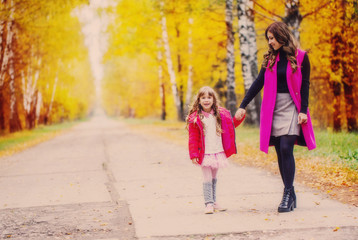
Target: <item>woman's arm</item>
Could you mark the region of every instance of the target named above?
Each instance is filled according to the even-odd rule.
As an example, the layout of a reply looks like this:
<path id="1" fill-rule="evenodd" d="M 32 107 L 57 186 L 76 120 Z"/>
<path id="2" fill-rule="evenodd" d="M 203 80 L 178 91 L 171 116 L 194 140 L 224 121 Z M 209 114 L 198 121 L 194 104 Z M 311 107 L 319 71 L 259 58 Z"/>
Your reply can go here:
<path id="1" fill-rule="evenodd" d="M 240 109 L 241 108 L 245 109 L 246 107 L 256 95 L 260 92 L 264 85 L 264 79 L 265 71 L 266 69 L 262 67 L 258 76 L 249 89 L 245 96 L 240 105 Z"/>
<path id="2" fill-rule="evenodd" d="M 300 92 L 301 94 L 301 108 L 300 113 L 302 113 L 307 114 L 308 102 L 309 97 L 310 73 L 310 64 L 309 59 L 307 53 L 306 53 L 303 60 L 302 65 L 301 71 L 302 75 L 302 83 Z"/>
<path id="3" fill-rule="evenodd" d="M 246 107 L 256 95 L 260 92 L 263 87 L 264 83 L 264 78 L 266 69 L 262 67 L 258 76 L 249 89 L 241 103 L 239 109 L 236 111 L 235 116 L 234 118 L 241 121 L 245 115 L 246 113 L 245 107 L 246 109 Z"/>

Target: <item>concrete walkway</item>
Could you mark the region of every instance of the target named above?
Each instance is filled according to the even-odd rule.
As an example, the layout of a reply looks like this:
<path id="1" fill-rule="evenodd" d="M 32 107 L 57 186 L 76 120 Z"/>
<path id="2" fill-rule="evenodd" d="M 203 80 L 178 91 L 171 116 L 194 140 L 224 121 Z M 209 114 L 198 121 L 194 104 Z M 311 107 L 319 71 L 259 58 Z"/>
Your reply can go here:
<path id="1" fill-rule="evenodd" d="M 298 207 L 294 212 L 278 214 L 277 208 L 282 196 L 282 184 L 279 176 L 274 176 L 264 171 L 232 164 L 229 168 L 220 170 L 218 178 L 218 201 L 229 211 L 210 215 L 203 214 L 202 179 L 200 168 L 193 166 L 188 158 L 187 149 L 163 139 L 133 133 L 121 123 L 99 115 L 87 122 L 81 124 L 68 133 L 11 157 L 0 159 L 0 229 L 0 239 L 10 235 L 15 239 L 84 239 L 205 239 L 301 239 L 358 239 L 358 208 L 346 205 L 330 199 L 325 195 L 300 185 L 295 185 L 298 202 Z M 21 220 L 21 217 L 34 215 L 32 222 Z M 60 214 L 62 210 L 76 214 Z M 24 222 L 26 227 L 20 230 Z M 42 224 L 44 228 L 35 228 Z M 50 205 L 54 210 L 48 210 Z"/>

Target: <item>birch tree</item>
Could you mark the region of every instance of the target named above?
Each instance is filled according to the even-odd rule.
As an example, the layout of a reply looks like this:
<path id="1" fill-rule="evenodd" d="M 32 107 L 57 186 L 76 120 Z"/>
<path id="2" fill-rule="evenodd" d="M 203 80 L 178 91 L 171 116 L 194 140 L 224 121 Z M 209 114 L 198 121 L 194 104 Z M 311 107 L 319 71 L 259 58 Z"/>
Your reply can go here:
<path id="1" fill-rule="evenodd" d="M 242 72 L 244 80 L 244 84 L 245 92 L 246 93 L 258 75 L 257 56 L 256 36 L 254 19 L 253 6 L 253 0 L 238 0 L 238 22 L 240 45 L 241 62 L 242 68 Z M 247 123 L 259 125 L 260 115 L 261 96 L 259 93 L 247 107 L 247 117 L 246 119 Z"/>
<path id="2" fill-rule="evenodd" d="M 177 85 L 175 71 L 173 65 L 172 58 L 170 50 L 169 40 L 167 26 L 166 19 L 163 8 L 164 6 L 164 2 L 161 2 L 161 14 L 160 12 L 161 18 L 162 36 L 163 46 L 164 44 L 165 56 L 167 65 L 167 69 L 169 74 L 171 85 L 172 92 L 174 100 L 174 102 L 177 112 L 177 116 L 178 120 L 182 120 L 183 118 L 182 110 L 180 102 L 180 98 Z"/>
<path id="3" fill-rule="evenodd" d="M 229 111 L 230 111 L 232 116 L 234 116 L 236 111 L 237 105 L 235 90 L 235 62 L 234 41 L 233 18 L 233 0 L 226 0 L 226 8 L 225 12 L 226 16 L 225 17 L 227 37 L 227 42 L 226 46 L 227 52 L 227 78 L 226 82 L 227 88 L 227 95 L 226 106 Z"/>
<path id="4" fill-rule="evenodd" d="M 186 102 L 185 107 L 186 105 L 185 114 L 187 114 L 189 110 L 188 109 L 192 97 L 193 79 L 193 74 L 192 55 L 193 50 L 192 33 L 192 27 L 193 21 L 194 21 L 192 17 L 189 17 L 188 21 L 189 25 L 188 36 L 188 54 L 189 58 L 188 65 L 188 72 L 187 85 L 186 98 Z"/>
<path id="5" fill-rule="evenodd" d="M 166 119 L 166 113 L 165 104 L 166 106 L 165 97 L 165 87 L 163 73 L 162 58 L 163 60 L 162 51 L 162 45 L 160 40 L 158 40 L 157 43 L 158 50 L 157 53 L 158 71 L 159 88 L 159 92 L 161 101 L 161 119 L 164 120 Z"/>

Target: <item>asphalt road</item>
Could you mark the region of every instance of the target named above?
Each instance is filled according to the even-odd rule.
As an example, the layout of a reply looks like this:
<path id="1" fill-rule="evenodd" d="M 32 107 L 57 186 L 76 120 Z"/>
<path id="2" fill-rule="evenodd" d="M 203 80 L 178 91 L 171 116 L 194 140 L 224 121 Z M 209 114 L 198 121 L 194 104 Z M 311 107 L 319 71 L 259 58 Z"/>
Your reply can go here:
<path id="1" fill-rule="evenodd" d="M 10 157 L 0 158 L 0 239 L 176 239 L 314 239 L 358 239 L 358 208 L 332 200 L 327 196 L 316 191 L 300 185 L 295 186 L 299 206 L 291 213 L 277 213 L 277 208 L 282 196 L 282 185 L 280 177 L 261 170 L 239 166 L 233 163 L 227 168 L 219 171 L 218 182 L 218 201 L 229 211 L 210 215 L 203 214 L 202 179 L 200 168 L 191 165 L 186 148 L 164 139 L 133 132 L 121 122 L 107 118 L 99 113 L 89 121 L 82 123 L 67 133 Z"/>

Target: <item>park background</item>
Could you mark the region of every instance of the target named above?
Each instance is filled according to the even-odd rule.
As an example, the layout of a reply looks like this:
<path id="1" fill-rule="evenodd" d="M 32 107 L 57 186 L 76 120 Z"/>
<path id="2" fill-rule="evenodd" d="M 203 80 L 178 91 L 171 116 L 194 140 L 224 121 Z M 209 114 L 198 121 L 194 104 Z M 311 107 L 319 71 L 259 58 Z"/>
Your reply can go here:
<path id="1" fill-rule="evenodd" d="M 267 45 L 264 33 L 267 26 L 274 21 L 285 21 L 299 41 L 302 49 L 308 51 L 311 67 L 309 107 L 319 148 L 309 153 L 302 148 L 297 148 L 298 178 L 309 185 L 320 188 L 345 202 L 357 204 L 358 180 L 358 139 L 357 134 L 358 90 L 358 48 L 358 4 L 357 0 L 319 1 L 287 0 L 275 1 L 269 0 L 255 1 L 191 0 L 91 1 L 79 0 L 47 1 L 1 0 L 0 12 L 0 150 L 5 154 L 10 154 L 49 138 L 59 131 L 72 126 L 74 121 L 83 120 L 93 115 L 96 108 L 102 107 L 109 116 L 120 119 L 138 131 L 161 135 L 173 141 L 186 142 L 185 118 L 188 106 L 199 88 L 205 85 L 213 87 L 219 94 L 222 104 L 232 111 L 237 108 L 246 91 L 258 74 Z M 258 153 L 258 127 L 261 96 L 257 96 L 248 109 L 248 117 L 238 131 L 239 155 L 234 159 L 242 164 L 258 166 L 277 172 L 277 168 L 273 154 L 265 155 Z"/>

